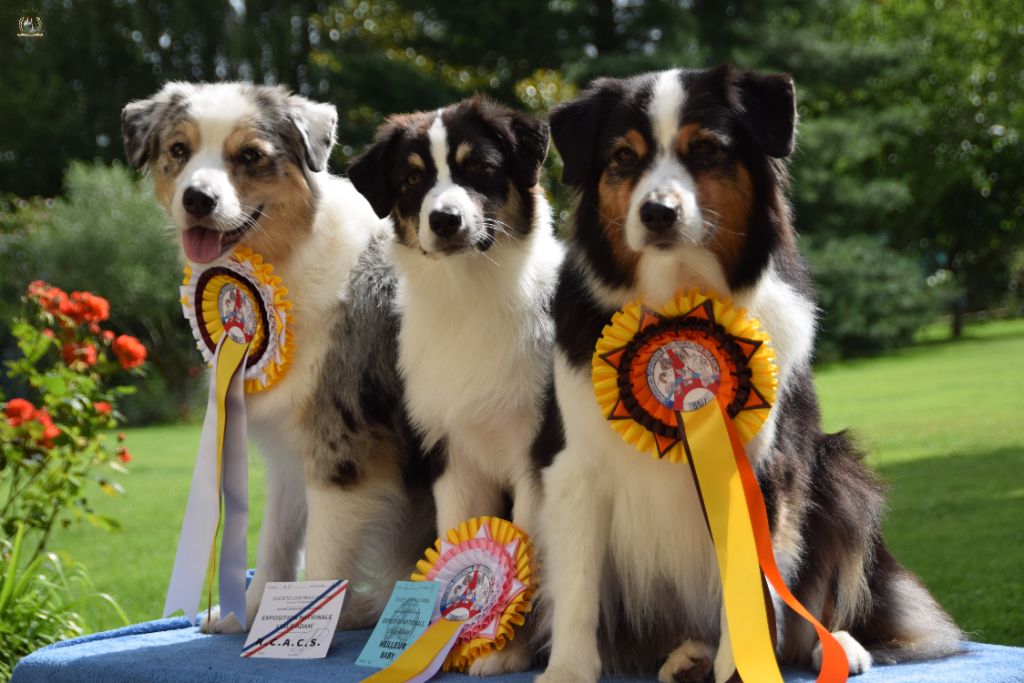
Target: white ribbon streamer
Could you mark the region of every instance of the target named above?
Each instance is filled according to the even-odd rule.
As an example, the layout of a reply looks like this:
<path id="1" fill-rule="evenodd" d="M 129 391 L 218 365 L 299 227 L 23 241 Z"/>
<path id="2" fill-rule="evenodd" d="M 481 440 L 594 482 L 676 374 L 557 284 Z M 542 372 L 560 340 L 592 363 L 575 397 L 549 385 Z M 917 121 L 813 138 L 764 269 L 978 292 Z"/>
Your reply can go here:
<path id="1" fill-rule="evenodd" d="M 233 613 L 244 628 L 248 628 L 245 603 L 246 535 L 248 510 L 247 471 L 247 434 L 244 395 L 244 371 L 247 349 L 243 352 L 241 361 L 229 378 L 225 397 L 223 434 L 221 482 L 218 482 L 217 459 L 218 429 L 218 377 L 225 371 L 220 367 L 225 344 L 238 344 L 225 335 L 216 349 L 207 407 L 189 495 L 164 609 L 164 617 L 181 609 L 194 622 L 207 573 L 220 515 L 220 491 L 223 490 L 224 512 L 224 525 L 220 556 L 219 587 L 222 619 Z"/>

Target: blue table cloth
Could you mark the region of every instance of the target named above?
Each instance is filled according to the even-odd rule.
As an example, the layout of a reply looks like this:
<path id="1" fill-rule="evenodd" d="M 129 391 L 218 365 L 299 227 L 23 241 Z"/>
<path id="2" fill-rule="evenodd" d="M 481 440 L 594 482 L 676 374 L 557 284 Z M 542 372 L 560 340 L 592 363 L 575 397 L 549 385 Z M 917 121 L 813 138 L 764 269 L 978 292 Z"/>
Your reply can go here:
<path id="1" fill-rule="evenodd" d="M 60 681 L 151 682 L 212 681 L 228 683 L 251 681 L 296 681 L 325 680 L 356 683 L 371 674 L 374 670 L 356 666 L 354 662 L 369 636 L 369 631 L 337 632 L 327 658 L 319 660 L 244 659 L 239 656 L 245 636 L 204 635 L 183 618 L 171 618 L 140 624 L 117 630 L 78 638 L 45 647 L 23 659 L 14 670 L 13 683 L 56 683 Z M 876 666 L 867 674 L 851 679 L 859 683 L 1024 683 L 1024 649 L 965 642 L 963 654 L 937 661 L 889 666 Z M 786 671 L 786 683 L 814 682 L 814 675 L 804 671 Z M 534 673 L 523 673 L 490 680 L 512 683 L 531 683 Z M 442 674 L 433 679 L 440 682 L 469 681 L 463 674 Z"/>

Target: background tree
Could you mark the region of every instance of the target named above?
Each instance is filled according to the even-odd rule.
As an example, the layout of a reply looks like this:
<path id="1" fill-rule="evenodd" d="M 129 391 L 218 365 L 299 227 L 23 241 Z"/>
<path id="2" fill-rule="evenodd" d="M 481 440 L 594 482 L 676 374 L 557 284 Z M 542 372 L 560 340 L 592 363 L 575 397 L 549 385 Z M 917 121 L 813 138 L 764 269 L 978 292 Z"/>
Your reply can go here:
<path id="1" fill-rule="evenodd" d="M 35 224 L 46 224 L 47 203 L 38 201 L 16 212 L 20 197 L 60 195 L 66 166 L 75 159 L 108 163 L 121 158 L 120 109 L 128 100 L 147 96 L 169 79 L 208 80 L 236 79 L 286 84 L 303 95 L 336 103 L 341 118 L 333 168 L 340 169 L 371 139 L 374 129 L 388 113 L 436 107 L 476 91 L 539 113 L 570 97 L 597 75 L 623 76 L 668 65 L 705 66 L 730 60 L 744 67 L 791 72 L 797 83 L 801 122 L 797 152 L 793 159 L 793 196 L 799 230 L 813 239 L 816 254 L 826 254 L 835 239 L 866 235 L 878 249 L 895 249 L 917 262 L 919 278 L 908 287 L 924 288 L 926 275 L 954 286 L 952 331 L 959 334 L 965 313 L 995 308 L 1020 299 L 1024 172 L 1020 134 L 1024 120 L 1024 23 L 1013 0 L 909 0 L 897 3 L 862 0 L 725 1 L 583 0 L 329 0 L 131 1 L 39 0 L 46 38 L 0 40 L 0 257 L 14 264 Z M 0 268 L 0 291 L 21 291 L 22 268 Z M 558 210 L 564 215 L 570 199 L 557 183 L 550 184 Z M 15 27 L 20 10 L 8 6 L 0 14 L 3 25 Z M 882 272 L 868 260 L 860 275 L 869 280 Z M 552 153 L 549 177 L 559 178 L 559 159 Z"/>

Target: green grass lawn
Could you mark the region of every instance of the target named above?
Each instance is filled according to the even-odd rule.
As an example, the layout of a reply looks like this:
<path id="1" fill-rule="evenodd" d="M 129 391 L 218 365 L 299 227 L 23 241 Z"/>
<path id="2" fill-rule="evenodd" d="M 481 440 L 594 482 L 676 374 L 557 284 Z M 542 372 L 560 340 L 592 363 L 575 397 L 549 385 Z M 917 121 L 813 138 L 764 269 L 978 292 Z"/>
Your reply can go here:
<path id="1" fill-rule="evenodd" d="M 870 452 L 870 462 L 890 485 L 890 512 L 885 533 L 896 555 L 923 579 L 972 637 L 990 642 L 1024 645 L 1024 621 L 1020 616 L 1024 600 L 1024 391 L 1024 321 L 992 322 L 969 329 L 961 342 L 929 342 L 883 358 L 830 365 L 817 373 L 827 429 L 854 428 Z M 128 444 L 135 456 L 130 475 L 122 478 L 126 494 L 96 502 L 99 509 L 120 516 L 125 530 L 112 535 L 85 527 L 59 533 L 52 546 L 67 551 L 87 566 L 97 588 L 114 594 L 134 621 L 159 617 L 185 504 L 199 428 L 191 425 L 128 429 Z M 255 457 L 252 478 L 250 557 L 254 556 L 256 531 L 263 500 L 259 457 Z M 93 627 L 117 626 L 114 616 L 98 608 L 91 616 Z"/>

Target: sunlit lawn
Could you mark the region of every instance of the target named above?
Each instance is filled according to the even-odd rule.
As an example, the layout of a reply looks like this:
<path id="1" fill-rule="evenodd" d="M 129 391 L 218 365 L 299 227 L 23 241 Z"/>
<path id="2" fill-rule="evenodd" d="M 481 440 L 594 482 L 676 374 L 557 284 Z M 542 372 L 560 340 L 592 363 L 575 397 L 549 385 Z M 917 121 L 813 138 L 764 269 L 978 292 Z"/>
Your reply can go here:
<path id="1" fill-rule="evenodd" d="M 819 370 L 818 379 L 827 429 L 854 427 L 871 454 L 870 461 L 890 485 L 890 510 L 886 532 L 896 556 L 921 576 L 964 628 L 980 641 L 1024 645 L 1024 504 L 1024 320 L 973 326 L 961 342 L 932 342 L 883 358 L 832 365 Z M 98 502 L 103 512 L 120 515 L 125 529 L 118 535 L 82 528 L 61 533 L 54 543 L 86 564 L 98 589 L 113 593 L 135 621 L 159 617 L 184 507 L 198 433 L 198 425 L 128 429 L 128 444 L 135 456 L 130 476 L 124 477 L 125 496 Z M 254 554 L 256 525 L 263 500 L 259 461 L 256 457 L 252 481 L 250 556 Z M 96 627 L 116 626 L 114 617 L 99 610 L 91 616 Z"/>

